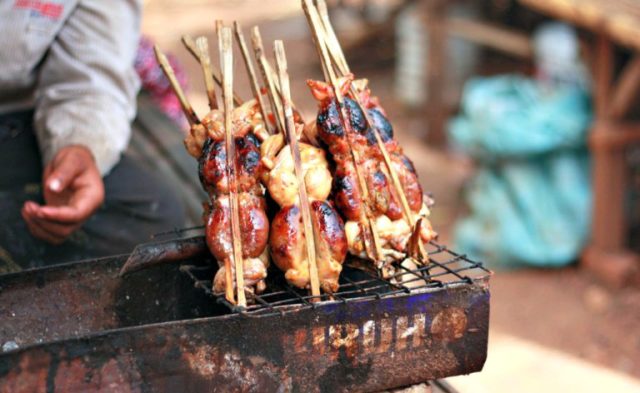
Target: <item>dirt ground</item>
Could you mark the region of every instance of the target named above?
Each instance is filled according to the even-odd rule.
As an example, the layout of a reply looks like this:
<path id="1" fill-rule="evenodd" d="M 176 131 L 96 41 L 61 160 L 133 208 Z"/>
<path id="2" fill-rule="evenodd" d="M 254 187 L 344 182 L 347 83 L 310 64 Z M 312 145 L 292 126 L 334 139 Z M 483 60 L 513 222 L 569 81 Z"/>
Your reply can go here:
<path id="1" fill-rule="evenodd" d="M 613 291 L 602 286 L 596 279 L 576 266 L 557 270 L 529 269 L 496 273 L 492 280 L 491 322 L 492 330 L 503 332 L 565 352 L 590 362 L 640 378 L 640 288 Z M 164 49 L 177 55 L 191 77 L 190 96 L 197 109 L 203 111 L 206 101 L 197 64 L 190 59 L 179 43 L 180 35 L 186 33 L 195 36 L 205 34 L 214 42 L 213 21 L 217 18 L 238 18 L 244 26 L 247 35 L 249 26 L 257 23 L 262 29 L 265 42 L 270 44 L 275 37 L 285 39 L 292 79 L 294 100 L 306 116 L 312 116 L 315 106 L 305 84 L 305 79 L 319 77 L 320 71 L 304 19 L 298 9 L 298 2 L 262 1 L 216 1 L 216 8 L 206 5 L 204 1 L 163 1 L 147 1 L 143 31 L 154 38 Z M 398 137 L 409 156 L 414 160 L 424 188 L 435 195 L 436 207 L 433 212 L 433 223 L 445 243 L 449 242 L 452 226 L 462 210 L 461 192 L 465 179 L 472 175 L 473 169 L 467 162 L 445 151 L 432 149 L 424 143 L 424 120 L 419 113 L 406 111 L 393 97 L 393 67 L 376 68 L 368 65 L 365 75 L 389 113 Z M 244 97 L 250 96 L 243 72 L 238 72 L 239 90 Z M 241 70 L 242 63 L 236 60 L 236 69 Z"/>

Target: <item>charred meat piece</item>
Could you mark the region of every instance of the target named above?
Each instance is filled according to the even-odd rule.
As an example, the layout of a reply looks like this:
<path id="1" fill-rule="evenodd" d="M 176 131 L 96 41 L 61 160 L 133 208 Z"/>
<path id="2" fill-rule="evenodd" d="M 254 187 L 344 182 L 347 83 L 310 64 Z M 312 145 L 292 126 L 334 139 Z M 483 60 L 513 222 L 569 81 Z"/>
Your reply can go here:
<path id="1" fill-rule="evenodd" d="M 272 228 L 270 236 L 271 253 L 275 264 L 285 273 L 285 278 L 293 285 L 300 288 L 307 288 L 309 284 L 309 263 L 306 252 L 305 243 L 305 236 L 301 213 L 298 205 L 292 205 L 284 208 L 277 213 L 272 222 Z M 343 222 L 335 210 L 325 201 L 315 201 L 310 204 L 313 221 L 319 236 L 316 246 L 316 260 L 321 288 L 328 293 L 332 293 L 338 290 L 338 280 L 347 251 L 347 242 Z"/>
<path id="2" fill-rule="evenodd" d="M 353 99 L 346 97 L 344 101 L 352 135 L 346 136 L 332 88 L 327 83 L 319 81 L 307 81 L 313 95 L 319 102 L 319 109 L 315 127 L 318 138 L 325 144 L 336 166 L 333 188 L 334 202 L 347 221 L 345 225 L 350 253 L 362 257 L 367 257 L 362 239 L 361 216 L 367 210 L 375 218 L 376 230 L 381 241 L 386 260 L 398 260 L 405 251 L 411 233 L 411 229 L 404 217 L 400 199 L 377 141 L 375 134 L 376 130 L 390 158 L 391 165 L 398 177 L 399 182 L 415 221 L 419 218 L 424 218 L 427 223 L 421 233 L 424 241 L 431 240 L 435 235 L 427 221 L 428 209 L 424 206 L 422 190 L 412 163 L 403 153 L 402 149 L 394 138 L 393 128 L 377 100 L 365 86 L 359 99 L 364 104 L 362 109 Z M 360 161 L 358 165 L 366 181 L 369 200 L 364 200 L 359 188 L 350 147 L 356 150 Z M 339 85 L 343 95 L 349 90 L 350 78 L 342 78 Z M 363 111 L 367 111 L 372 124 L 367 124 Z"/>
<path id="3" fill-rule="evenodd" d="M 211 190 L 217 193 L 229 193 L 226 165 L 226 149 L 224 140 L 218 141 L 210 139 L 204 144 L 203 153 L 199 160 L 200 177 L 203 187 L 207 190 Z M 235 139 L 236 149 L 236 179 L 238 192 L 247 192 L 257 185 L 260 167 L 260 150 L 251 134 L 248 134 L 243 137 L 239 137 Z"/>
<path id="4" fill-rule="evenodd" d="M 339 277 L 347 250 L 346 236 L 343 223 L 336 210 L 327 202 L 331 191 L 332 178 L 324 150 L 299 141 L 298 148 L 300 153 L 301 167 L 308 198 L 310 211 L 315 233 L 306 234 L 300 210 L 299 189 L 300 185 L 296 174 L 290 145 L 283 146 L 278 153 L 269 152 L 276 157 L 271 161 L 272 168 L 262 179 L 270 195 L 281 208 L 272 220 L 269 244 L 274 263 L 284 272 L 286 280 L 296 287 L 305 288 L 310 287 L 309 265 L 306 236 L 314 236 L 316 262 L 321 289 L 329 294 L 337 291 Z M 275 135 L 265 141 L 264 150 L 271 150 L 270 146 L 279 144 L 280 135 Z"/>
<path id="5" fill-rule="evenodd" d="M 243 257 L 248 258 L 258 257 L 266 248 L 269 232 L 269 223 L 265 211 L 265 203 L 264 199 L 248 193 L 240 193 L 239 202 L 242 249 Z M 213 201 L 211 211 L 206 224 L 206 238 L 209 248 L 216 259 L 223 260 L 232 254 L 232 246 L 229 198 L 225 195 L 217 198 Z"/>
<path id="6" fill-rule="evenodd" d="M 236 188 L 238 195 L 243 263 L 244 268 L 245 289 L 254 292 L 261 292 L 265 287 L 264 281 L 268 259 L 263 257 L 267 254 L 267 247 L 269 232 L 269 223 L 266 213 L 266 203 L 264 197 L 264 190 L 259 182 L 263 169 L 260 157 L 261 132 L 264 126 L 255 100 L 251 100 L 239 107 L 235 108 L 232 114 L 232 121 L 234 140 L 236 150 L 235 171 Z M 206 127 L 207 136 L 201 147 L 201 154 L 198 158 L 200 179 L 210 198 L 208 211 L 205 217 L 205 235 L 208 248 L 221 266 L 214 280 L 214 292 L 224 292 L 226 276 L 224 269 L 225 261 L 233 261 L 233 251 L 231 229 L 231 213 L 229 197 L 229 185 L 223 116 L 220 110 L 212 110 L 201 123 Z M 191 135 L 197 134 L 194 130 Z"/>

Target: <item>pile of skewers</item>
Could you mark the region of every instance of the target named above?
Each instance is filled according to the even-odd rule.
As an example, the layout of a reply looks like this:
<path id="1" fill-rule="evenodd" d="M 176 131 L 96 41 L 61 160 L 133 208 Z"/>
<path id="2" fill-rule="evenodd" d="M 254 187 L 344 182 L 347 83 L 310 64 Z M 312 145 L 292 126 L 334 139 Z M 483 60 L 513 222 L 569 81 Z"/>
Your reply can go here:
<path id="1" fill-rule="evenodd" d="M 322 66 L 325 81 L 306 81 L 320 105 L 316 120 L 306 124 L 292 102 L 284 43 L 278 40 L 274 42 L 275 67 L 268 61 L 257 26 L 251 32 L 254 60 L 250 55 L 241 27 L 235 22 L 232 29 L 219 20 L 216 24 L 221 71 L 211 64 L 207 39 L 183 37 L 183 42 L 202 67 L 210 110 L 206 116 L 199 118 L 185 96 L 164 54 L 155 48 L 157 59 L 172 85 L 190 124 L 185 143 L 186 150 L 198 160 L 200 180 L 209 197 L 204 213 L 206 245 L 220 266 L 213 280 L 213 290 L 239 306 L 245 306 L 253 294 L 266 291 L 265 277 L 271 260 L 284 273 L 287 281 L 298 288 L 308 288 L 316 300 L 322 292 L 330 294 L 338 290 L 340 272 L 347 256 L 376 268 L 383 277 L 391 277 L 399 264 L 409 268 L 429 263 L 423 244 L 436 237 L 428 220 L 430 199 L 424 197 L 413 166 L 393 137 L 393 129 L 376 97 L 372 96 L 365 80 L 354 80 L 330 21 L 324 0 L 303 0 L 302 4 Z M 233 90 L 233 35 L 238 44 L 251 85 L 253 99 L 243 102 Z M 221 87 L 221 107 L 218 102 L 216 85 Z M 256 74 L 254 59 L 257 63 L 261 79 Z"/>

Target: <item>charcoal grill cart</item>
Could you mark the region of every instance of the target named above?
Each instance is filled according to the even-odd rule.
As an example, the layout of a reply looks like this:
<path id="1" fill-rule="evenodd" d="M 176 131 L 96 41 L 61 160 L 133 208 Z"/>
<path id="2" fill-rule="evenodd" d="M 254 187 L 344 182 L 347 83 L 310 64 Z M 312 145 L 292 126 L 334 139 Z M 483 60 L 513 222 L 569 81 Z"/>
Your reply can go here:
<path id="1" fill-rule="evenodd" d="M 486 357 L 489 314 L 489 272 L 480 265 L 439 245 L 430 244 L 430 266 L 401 271 L 402 285 L 346 266 L 340 291 L 330 298 L 323 294 L 320 302 L 312 302 L 310 297 L 274 277 L 267 292 L 256 298 L 254 304 L 240 310 L 210 292 L 211 281 L 217 265 L 205 259 L 191 260 L 138 272 L 121 279 L 117 274 L 128 256 L 119 256 L 0 276 L 0 346 L 0 392 L 65 392 L 110 391 L 142 392 L 217 391 L 296 392 L 379 391 L 481 370 Z"/>

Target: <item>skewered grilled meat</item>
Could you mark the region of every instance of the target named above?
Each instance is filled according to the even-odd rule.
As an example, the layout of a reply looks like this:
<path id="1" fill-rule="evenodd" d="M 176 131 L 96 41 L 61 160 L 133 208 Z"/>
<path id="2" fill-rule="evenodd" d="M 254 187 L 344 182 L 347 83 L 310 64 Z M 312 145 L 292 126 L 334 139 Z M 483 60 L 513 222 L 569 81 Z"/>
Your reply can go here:
<path id="1" fill-rule="evenodd" d="M 227 167 L 227 161 L 225 141 L 209 138 L 205 143 L 202 155 L 199 160 L 199 173 L 201 182 L 203 186 L 209 193 L 223 194 L 228 194 L 229 190 L 226 167 Z M 261 170 L 260 155 L 260 143 L 253 134 L 247 134 L 244 136 L 237 136 L 235 139 L 236 153 L 236 179 L 238 192 L 250 192 L 259 193 L 260 190 L 253 190 L 260 187 L 258 182 Z"/>
<path id="2" fill-rule="evenodd" d="M 272 222 L 270 241 L 271 254 L 276 265 L 285 272 L 285 277 L 291 284 L 300 288 L 306 288 L 309 284 L 309 262 L 307 257 L 304 238 L 306 234 L 303 227 L 301 213 L 298 205 L 289 205 L 278 212 Z M 324 292 L 332 293 L 338 290 L 338 280 L 347 251 L 347 244 L 343 222 L 333 207 L 327 201 L 312 201 L 310 205 L 312 219 L 319 235 L 316 241 L 316 261 L 321 288 Z"/>
<path id="3" fill-rule="evenodd" d="M 244 192 L 239 194 L 240 221 L 241 229 L 242 253 L 244 258 L 256 258 L 263 252 L 268 238 L 269 223 L 265 211 L 265 199 L 249 193 Z M 206 237 L 209 248 L 216 259 L 222 261 L 232 254 L 232 243 L 230 227 L 231 226 L 230 217 L 231 213 L 229 203 L 229 199 L 227 195 L 216 197 L 211 203 L 211 211 L 207 219 L 206 228 Z"/>
<path id="4" fill-rule="evenodd" d="M 256 258 L 245 258 L 243 261 L 243 273 L 245 288 L 249 288 L 258 293 L 263 292 L 266 288 L 265 277 L 266 279 L 266 272 L 265 267 L 268 267 L 269 263 L 269 257 L 267 248 L 265 248 L 262 254 Z M 214 293 L 222 293 L 225 291 L 226 279 L 226 273 L 224 264 L 222 264 L 215 276 L 213 282 L 213 289 Z M 235 265 L 231 263 L 232 277 L 235 273 Z"/>
<path id="5" fill-rule="evenodd" d="M 285 274 L 287 281 L 300 288 L 308 287 L 310 283 L 308 257 L 306 251 L 305 237 L 314 235 L 305 233 L 300 207 L 298 189 L 299 184 L 294 171 L 294 163 L 290 146 L 288 145 L 279 151 L 272 161 L 273 167 L 262 179 L 270 195 L 281 208 L 272 221 L 269 244 L 274 262 Z M 332 180 L 324 150 L 305 143 L 298 143 L 313 225 L 316 229 L 317 236 L 315 240 L 318 275 L 322 290 L 328 293 L 334 293 L 338 288 L 338 280 L 347 251 L 347 245 L 343 222 L 331 204 L 327 202 L 331 189 Z M 274 135 L 263 145 L 263 157 L 267 156 L 271 143 L 276 143 L 280 135 Z"/>
<path id="6" fill-rule="evenodd" d="M 268 189 L 271 196 L 280 207 L 293 205 L 298 203 L 298 183 L 294 171 L 294 164 L 290 148 L 291 147 L 287 145 L 279 152 L 274 161 L 273 168 L 263 177 L 263 181 Z M 326 200 L 330 194 L 332 179 L 328 166 L 324 151 L 305 143 L 299 143 L 299 148 L 303 170 L 305 174 L 305 180 L 308 195 L 311 200 Z"/>
<path id="7" fill-rule="evenodd" d="M 235 178 L 237 186 L 241 231 L 241 238 L 245 285 L 246 289 L 260 292 L 266 288 L 263 281 L 267 274 L 268 258 L 265 258 L 269 231 L 269 223 L 265 210 L 264 190 L 259 181 L 263 169 L 260 159 L 260 139 L 255 133 L 265 129 L 255 100 L 251 100 L 234 110 L 232 114 L 234 142 L 236 147 Z M 202 125 L 206 130 L 206 137 L 199 139 L 201 132 L 199 124 L 193 127 L 185 142 L 185 146 L 194 146 L 200 150 L 199 163 L 199 175 L 203 186 L 210 196 L 209 211 L 206 215 L 206 239 L 208 247 L 220 265 L 214 281 L 214 290 L 223 292 L 225 287 L 225 277 L 224 261 L 232 259 L 233 252 L 231 228 L 231 212 L 229 200 L 229 186 L 223 117 L 223 113 L 214 109 L 202 120 Z"/>
<path id="8" fill-rule="evenodd" d="M 397 261 L 403 258 L 406 253 L 406 247 L 411 234 L 412 229 L 404 219 L 392 220 L 387 215 L 380 215 L 376 217 L 376 227 L 378 235 L 381 240 L 384 253 L 386 258 L 390 261 Z M 357 256 L 364 257 L 365 253 L 364 244 L 362 237 L 361 229 L 357 222 L 349 221 L 345 225 L 345 229 L 350 253 Z M 427 221 L 422 224 L 420 232 L 423 241 L 428 241 L 434 239 L 436 235 L 432 228 L 430 223 Z M 419 216 L 424 217 L 428 216 L 428 211 L 426 205 Z"/>
<path id="9" fill-rule="evenodd" d="M 360 161 L 359 166 L 368 186 L 369 200 L 365 201 L 361 195 L 354 165 L 350 153 L 350 148 L 332 87 L 323 81 L 307 81 L 314 96 L 319 102 L 320 108 L 316 121 L 317 136 L 328 148 L 336 165 L 335 177 L 333 185 L 336 205 L 347 220 L 345 227 L 348 241 L 349 252 L 357 256 L 366 257 L 360 222 L 367 208 L 375 219 L 375 225 L 386 261 L 397 261 L 406 251 L 406 246 L 411 233 L 411 228 L 403 218 L 399 197 L 396 193 L 382 155 L 375 138 L 374 130 L 367 126 L 366 118 L 357 102 L 346 96 L 350 86 L 351 78 L 340 78 L 339 85 L 343 95 L 350 125 L 354 135 L 351 135 L 351 147 L 356 151 Z M 367 99 L 365 107 L 389 153 L 392 165 L 398 176 L 409 206 L 415 217 L 426 217 L 429 209 L 424 205 L 422 190 L 411 162 L 403 153 L 397 142 L 393 138 L 393 128 L 375 99 L 371 99 L 366 89 Z M 423 241 L 431 240 L 435 235 L 426 219 L 421 230 Z"/>
<path id="10" fill-rule="evenodd" d="M 224 142 L 224 113 L 220 110 L 213 110 L 203 118 L 201 124 L 196 124 L 191 127 L 184 141 L 185 147 L 190 154 L 197 159 L 201 157 L 207 140 L 211 139 Z M 264 126 L 264 122 L 260 113 L 256 100 L 249 100 L 240 106 L 234 109 L 232 113 L 232 121 L 235 137 L 243 137 L 249 134 L 261 141 L 267 138 L 268 134 Z"/>

